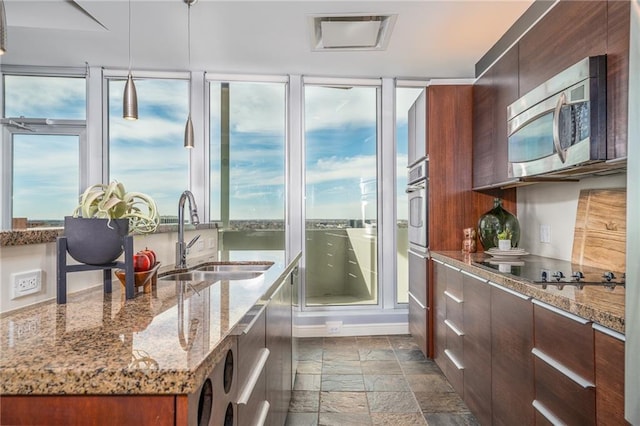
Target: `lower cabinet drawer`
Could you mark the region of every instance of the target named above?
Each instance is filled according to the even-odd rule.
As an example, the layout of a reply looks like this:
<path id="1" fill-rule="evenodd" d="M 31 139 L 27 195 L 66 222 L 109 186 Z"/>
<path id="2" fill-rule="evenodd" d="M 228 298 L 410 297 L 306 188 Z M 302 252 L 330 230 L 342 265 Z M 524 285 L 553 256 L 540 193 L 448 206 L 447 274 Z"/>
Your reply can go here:
<path id="1" fill-rule="evenodd" d="M 454 353 L 447 348 L 445 351 L 445 357 L 446 365 L 445 374 L 448 380 L 456 392 L 462 397 L 464 397 L 464 368 L 462 364 L 462 357 Z"/>
<path id="2" fill-rule="evenodd" d="M 427 323 L 428 309 L 420 304 L 413 296 L 410 292 L 409 295 L 409 331 L 425 356 L 427 356 L 427 340 L 428 342 L 427 333 L 428 327 Z"/>
<path id="3" fill-rule="evenodd" d="M 570 425 L 595 425 L 595 388 L 592 383 L 572 372 L 567 375 L 552 366 L 538 356 L 534 356 L 535 386 L 535 396 L 534 407 L 536 411 L 536 418 L 543 416 L 551 423 L 561 422 Z M 583 383 L 576 383 L 576 378 Z M 570 375 L 574 376 L 573 380 Z"/>

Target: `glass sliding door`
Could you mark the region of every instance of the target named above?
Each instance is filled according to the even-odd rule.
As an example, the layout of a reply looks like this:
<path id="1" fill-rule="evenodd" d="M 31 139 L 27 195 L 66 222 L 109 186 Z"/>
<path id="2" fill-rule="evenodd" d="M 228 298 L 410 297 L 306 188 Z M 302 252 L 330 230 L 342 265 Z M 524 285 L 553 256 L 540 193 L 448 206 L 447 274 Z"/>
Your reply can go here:
<path id="1" fill-rule="evenodd" d="M 408 200 L 405 190 L 407 186 L 408 146 L 409 131 L 408 126 L 408 111 L 424 88 L 406 87 L 396 87 L 396 94 L 396 201 L 397 270 L 396 275 L 396 303 L 403 304 L 408 303 L 408 212 Z"/>
<path id="2" fill-rule="evenodd" d="M 378 87 L 339 87 L 306 84 L 304 89 L 305 107 L 305 246 L 306 269 L 305 284 L 306 306 L 349 305 L 372 305 L 379 303 L 377 230 L 378 220 L 377 142 L 378 136 Z"/>

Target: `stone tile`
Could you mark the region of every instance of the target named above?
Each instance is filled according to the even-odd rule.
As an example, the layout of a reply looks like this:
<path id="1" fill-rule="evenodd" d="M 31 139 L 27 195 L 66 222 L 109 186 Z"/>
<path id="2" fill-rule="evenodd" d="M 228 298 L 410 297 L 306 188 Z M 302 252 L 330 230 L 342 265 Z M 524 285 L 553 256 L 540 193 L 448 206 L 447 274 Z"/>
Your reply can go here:
<path id="1" fill-rule="evenodd" d="M 322 364 L 322 375 L 333 375 L 352 374 L 350 375 L 358 374 L 362 374 L 361 363 L 360 361 L 344 361 L 339 360 L 335 361 L 324 361 Z"/>
<path id="2" fill-rule="evenodd" d="M 421 350 L 417 349 L 398 349 L 394 352 L 400 362 L 404 361 L 427 361 L 427 360 Z"/>
<path id="3" fill-rule="evenodd" d="M 328 348 L 323 350 L 323 361 L 334 361 L 338 360 L 353 361 L 359 361 L 360 359 L 358 349 L 350 347 L 344 348 L 340 347 L 338 348 Z"/>
<path id="4" fill-rule="evenodd" d="M 422 413 L 416 412 L 418 413 L 372 413 L 371 418 L 373 426 L 387 426 L 391 425 L 402 426 L 426 426 L 427 423 Z"/>
<path id="5" fill-rule="evenodd" d="M 389 341 L 393 349 L 415 349 L 419 350 L 419 347 L 411 335 L 394 335 L 392 336 L 388 336 Z"/>
<path id="6" fill-rule="evenodd" d="M 411 392 L 367 392 L 367 399 L 369 406 L 371 412 L 402 413 L 419 412 L 420 408 Z"/>
<path id="7" fill-rule="evenodd" d="M 367 375 L 388 374 L 402 374 L 402 369 L 401 371 L 400 364 L 396 361 L 387 360 L 385 361 L 362 361 L 360 362 L 363 374 Z"/>
<path id="8" fill-rule="evenodd" d="M 434 362 L 430 360 L 424 361 L 401 361 L 400 365 L 404 374 L 407 375 L 436 374 L 441 374 L 440 370 Z"/>
<path id="9" fill-rule="evenodd" d="M 437 393 L 441 393 L 454 392 L 454 390 L 444 376 L 437 374 L 429 374 L 425 375 L 406 375 L 405 377 L 412 392 Z"/>
<path id="10" fill-rule="evenodd" d="M 354 336 L 352 337 L 324 337 L 323 349 L 334 348 L 357 348 L 357 344 L 356 337 Z"/>
<path id="11" fill-rule="evenodd" d="M 299 361 L 297 365 L 297 374 L 321 374 L 323 365 L 322 361 L 311 361 L 308 360 L 304 361 Z"/>
<path id="12" fill-rule="evenodd" d="M 294 386 L 294 390 L 319 391 L 321 386 L 321 375 L 317 374 L 297 374 L 295 380 Z"/>
<path id="13" fill-rule="evenodd" d="M 299 413 L 289 412 L 286 421 L 285 426 L 318 426 L 318 413 Z"/>
<path id="14" fill-rule="evenodd" d="M 385 336 L 356 336 L 357 345 L 359 349 L 393 349 L 389 341 L 389 338 Z"/>
<path id="15" fill-rule="evenodd" d="M 468 409 L 458 394 L 454 392 L 437 393 L 429 392 L 414 392 L 415 397 L 417 400 L 421 410 L 425 413 L 465 413 L 469 411 Z"/>
<path id="16" fill-rule="evenodd" d="M 346 413 L 319 413 L 319 425 L 324 426 L 368 426 L 372 425 L 370 416 L 368 414 Z"/>
<path id="17" fill-rule="evenodd" d="M 364 375 L 364 385 L 366 390 L 369 391 L 385 392 L 390 391 L 410 391 L 410 388 L 404 376 L 402 375 Z"/>
<path id="18" fill-rule="evenodd" d="M 475 418 L 471 413 L 425 413 L 424 416 L 429 426 L 479 426 L 479 424 Z"/>
<path id="19" fill-rule="evenodd" d="M 329 412 L 338 413 L 355 413 L 368 414 L 369 410 L 367 402 L 367 395 L 363 392 L 326 392 L 322 391 L 320 394 L 320 412 L 323 413 Z"/>
<path id="20" fill-rule="evenodd" d="M 307 338 L 298 338 L 298 349 L 303 348 L 318 349 L 323 347 L 324 342 L 324 338 L 322 337 L 309 337 Z"/>
<path id="21" fill-rule="evenodd" d="M 306 360 L 312 360 L 321 361 L 323 356 L 323 349 L 321 348 L 307 347 L 309 348 L 299 348 L 297 355 L 299 361 Z"/>
<path id="22" fill-rule="evenodd" d="M 360 360 L 364 361 L 367 360 L 396 360 L 396 357 L 392 349 L 359 349 Z"/>
<path id="23" fill-rule="evenodd" d="M 289 412 L 297 413 L 306 412 L 317 413 L 319 409 L 320 393 L 313 391 L 293 391 L 289 408 Z"/>
<path id="24" fill-rule="evenodd" d="M 324 391 L 365 391 L 363 375 L 322 375 L 321 390 Z"/>

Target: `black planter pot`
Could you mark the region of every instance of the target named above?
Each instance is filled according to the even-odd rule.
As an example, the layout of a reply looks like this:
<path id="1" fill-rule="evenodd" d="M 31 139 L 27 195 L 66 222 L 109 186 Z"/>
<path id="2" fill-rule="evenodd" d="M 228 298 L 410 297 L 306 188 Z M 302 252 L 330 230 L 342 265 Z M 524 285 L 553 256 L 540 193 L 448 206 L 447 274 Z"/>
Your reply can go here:
<path id="1" fill-rule="evenodd" d="M 128 219 L 113 219 L 75 218 L 68 215 L 65 219 L 65 225 L 64 234 L 67 240 L 67 250 L 74 259 L 79 262 L 91 265 L 101 265 L 114 262 L 124 252 L 124 237 L 128 235 L 128 231 L 129 223 Z"/>

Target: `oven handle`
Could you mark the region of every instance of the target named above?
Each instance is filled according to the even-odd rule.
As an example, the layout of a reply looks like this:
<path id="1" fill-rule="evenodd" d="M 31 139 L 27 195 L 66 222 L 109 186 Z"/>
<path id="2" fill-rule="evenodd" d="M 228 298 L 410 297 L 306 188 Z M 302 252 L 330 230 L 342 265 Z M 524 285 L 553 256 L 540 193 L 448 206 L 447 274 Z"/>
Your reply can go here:
<path id="1" fill-rule="evenodd" d="M 561 109 L 566 103 L 566 96 L 564 92 L 559 96 L 554 112 L 553 121 L 553 140 L 554 146 L 559 157 L 562 163 L 566 163 L 566 152 L 562 148 L 560 142 L 560 133 L 559 129 L 560 123 L 560 115 Z"/>
<path id="2" fill-rule="evenodd" d="M 424 183 L 420 183 L 420 184 L 409 185 L 406 189 L 405 192 L 407 193 L 411 193 L 419 191 L 425 189 L 425 185 Z"/>

